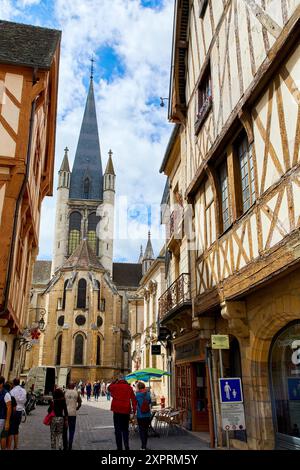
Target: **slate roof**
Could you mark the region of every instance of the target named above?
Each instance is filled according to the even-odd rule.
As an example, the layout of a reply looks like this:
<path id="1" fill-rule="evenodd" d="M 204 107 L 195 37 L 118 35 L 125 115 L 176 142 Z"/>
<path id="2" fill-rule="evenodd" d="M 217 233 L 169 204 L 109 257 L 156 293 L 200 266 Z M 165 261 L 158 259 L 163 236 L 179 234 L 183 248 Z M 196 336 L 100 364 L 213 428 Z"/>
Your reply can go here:
<path id="1" fill-rule="evenodd" d="M 44 69 L 50 69 L 54 55 L 61 38 L 61 31 L 45 28 L 11 22 L 0 20 L 0 63 L 33 67 Z"/>
<path id="2" fill-rule="evenodd" d="M 99 270 L 99 269 L 105 271 L 104 267 L 102 265 L 98 259 L 95 253 L 91 247 L 86 239 L 83 239 L 80 244 L 73 253 L 66 261 L 60 269 L 70 268 L 73 269 L 86 269 L 93 268 Z"/>
<path id="3" fill-rule="evenodd" d="M 113 282 L 119 287 L 135 287 L 137 288 L 142 277 L 142 264 L 136 263 L 113 263 Z"/>
<path id="4" fill-rule="evenodd" d="M 44 284 L 46 285 L 49 281 L 51 277 L 51 267 L 52 263 L 51 261 L 43 260 L 37 260 L 34 265 L 33 276 L 32 283 L 35 284 Z"/>
<path id="5" fill-rule="evenodd" d="M 82 123 L 74 162 L 71 175 L 69 199 L 82 200 L 86 199 L 99 201 L 103 201 L 103 180 L 101 156 L 98 129 L 97 119 L 93 86 L 93 81 L 91 80 Z M 89 178 L 89 193 L 87 198 L 84 194 L 84 181 Z"/>

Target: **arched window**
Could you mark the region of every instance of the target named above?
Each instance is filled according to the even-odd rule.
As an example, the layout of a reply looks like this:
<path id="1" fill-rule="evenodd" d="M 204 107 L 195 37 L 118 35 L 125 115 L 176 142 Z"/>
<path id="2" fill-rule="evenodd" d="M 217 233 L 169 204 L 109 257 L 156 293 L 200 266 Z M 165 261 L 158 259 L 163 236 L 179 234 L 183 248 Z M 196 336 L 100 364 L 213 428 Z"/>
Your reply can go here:
<path id="1" fill-rule="evenodd" d="M 65 310 L 66 298 L 66 290 L 68 282 L 68 281 L 67 279 L 64 283 L 63 299 L 62 304 L 62 310 Z"/>
<path id="2" fill-rule="evenodd" d="M 83 195 L 84 199 L 88 199 L 89 198 L 90 188 L 90 182 L 89 178 L 85 178 L 83 186 Z"/>
<path id="3" fill-rule="evenodd" d="M 97 336 L 97 348 L 96 361 L 96 365 L 100 365 L 101 357 L 101 341 L 100 336 Z"/>
<path id="4" fill-rule="evenodd" d="M 77 365 L 81 365 L 83 364 L 84 348 L 84 338 L 82 334 L 78 334 L 75 339 L 74 356 L 74 364 Z"/>
<path id="5" fill-rule="evenodd" d="M 98 290 L 97 291 L 97 309 L 100 310 L 100 283 L 97 279 L 96 283 L 97 287 Z"/>
<path id="6" fill-rule="evenodd" d="M 91 213 L 88 218 L 88 241 L 90 245 L 96 254 L 98 255 L 99 249 L 99 239 L 96 232 L 97 226 L 100 220 L 100 216 L 96 216 L 96 213 Z"/>
<path id="7" fill-rule="evenodd" d="M 76 211 L 71 213 L 69 223 L 69 243 L 68 252 L 70 256 L 72 254 L 79 244 L 81 239 L 81 221 L 82 215 L 78 212 Z"/>
<path id="8" fill-rule="evenodd" d="M 61 360 L 62 344 L 62 335 L 59 335 L 57 339 L 57 343 L 56 356 L 56 365 L 60 365 L 61 364 Z"/>
<path id="9" fill-rule="evenodd" d="M 77 308 L 86 308 L 86 286 L 87 288 L 86 280 L 84 279 L 80 279 L 78 283 L 78 287 L 77 304 Z"/>

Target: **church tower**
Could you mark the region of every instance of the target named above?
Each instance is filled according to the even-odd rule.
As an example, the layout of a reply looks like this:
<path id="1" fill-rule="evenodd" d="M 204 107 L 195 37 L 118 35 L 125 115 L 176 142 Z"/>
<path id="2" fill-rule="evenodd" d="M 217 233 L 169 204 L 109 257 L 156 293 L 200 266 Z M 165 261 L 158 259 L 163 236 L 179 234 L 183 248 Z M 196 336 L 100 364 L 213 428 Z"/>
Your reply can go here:
<path id="1" fill-rule="evenodd" d="M 82 240 L 86 239 L 99 261 L 111 275 L 112 271 L 113 251 L 114 219 L 115 185 L 115 174 L 112 159 L 112 152 L 110 151 L 106 170 L 103 176 L 96 110 L 93 81 L 93 71 L 92 71 L 87 99 L 72 171 L 69 168 L 67 150 L 59 174 L 59 180 L 56 219 L 56 232 L 52 271 L 54 272 L 63 265 L 67 258 L 69 258 L 80 244 Z"/>
<path id="2" fill-rule="evenodd" d="M 148 239 L 145 251 L 142 262 L 142 269 L 143 275 L 147 272 L 151 265 L 154 261 L 154 253 L 151 241 L 151 234 L 149 230 L 148 235 Z"/>
<path id="3" fill-rule="evenodd" d="M 56 213 L 55 224 L 55 232 L 53 254 L 52 273 L 54 273 L 56 269 L 64 263 L 67 250 L 67 243 L 66 228 L 68 221 L 68 212 L 67 203 L 69 198 L 70 178 L 71 173 L 69 165 L 68 154 L 69 149 L 66 146 L 64 156 L 58 175 L 59 175 L 57 191 Z"/>

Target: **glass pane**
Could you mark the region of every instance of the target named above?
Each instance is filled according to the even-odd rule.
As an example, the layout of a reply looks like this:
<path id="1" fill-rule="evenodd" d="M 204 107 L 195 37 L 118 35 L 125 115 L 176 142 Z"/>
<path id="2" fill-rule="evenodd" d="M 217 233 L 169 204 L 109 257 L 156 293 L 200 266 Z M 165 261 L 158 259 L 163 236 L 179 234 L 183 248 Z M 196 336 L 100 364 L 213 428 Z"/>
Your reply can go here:
<path id="1" fill-rule="evenodd" d="M 273 390 L 275 402 L 275 406 L 278 432 L 284 434 L 300 438 L 300 322 L 289 327 L 280 334 L 273 345 L 271 356 L 271 373 Z"/>

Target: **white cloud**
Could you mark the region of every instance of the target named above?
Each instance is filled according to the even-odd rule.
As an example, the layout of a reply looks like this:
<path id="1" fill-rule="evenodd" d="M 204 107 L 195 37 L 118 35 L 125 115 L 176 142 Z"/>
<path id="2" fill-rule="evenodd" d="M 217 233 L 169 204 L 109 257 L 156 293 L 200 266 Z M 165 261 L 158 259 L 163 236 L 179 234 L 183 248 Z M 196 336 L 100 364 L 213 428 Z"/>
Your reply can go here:
<path id="1" fill-rule="evenodd" d="M 70 148 L 70 161 L 73 162 L 87 93 L 84 83 L 89 75 L 89 59 L 92 53 L 107 45 L 113 48 L 116 54 L 121 57 L 125 70 L 124 75 L 108 81 L 102 79 L 94 84 L 97 107 L 100 140 L 103 167 L 106 167 L 107 153 L 110 148 L 114 151 L 113 159 L 117 178 L 116 183 L 118 195 L 127 195 L 130 203 L 145 201 L 150 204 L 160 201 L 165 179 L 158 172 L 172 127 L 167 122 L 167 107 L 163 108 L 159 107 L 159 96 L 168 96 L 173 8 L 173 0 L 165 0 L 162 9 L 143 8 L 138 0 L 59 0 L 55 0 L 53 24 L 63 30 L 62 42 L 59 89 L 59 113 L 57 134 L 55 179 L 63 156 L 63 150 L 66 145 Z M 40 256 L 47 254 L 51 255 L 52 241 L 49 236 L 49 211 L 54 203 L 54 198 L 43 204 L 40 244 Z M 115 256 L 134 261 L 138 258 L 140 241 L 127 243 L 115 241 Z M 98 71 L 103 68 L 101 53 L 95 66 Z M 40 24 L 49 26 L 50 18 L 45 18 Z M 13 2 L 4 0 L 7 4 L 7 10 L 10 15 L 9 5 Z M 161 241 L 154 243 L 159 250 Z M 54 224 L 54 214 L 52 210 L 51 216 Z M 25 0 L 19 3 L 30 2 L 33 0 Z M 156 96 L 157 104 L 152 103 Z"/>

